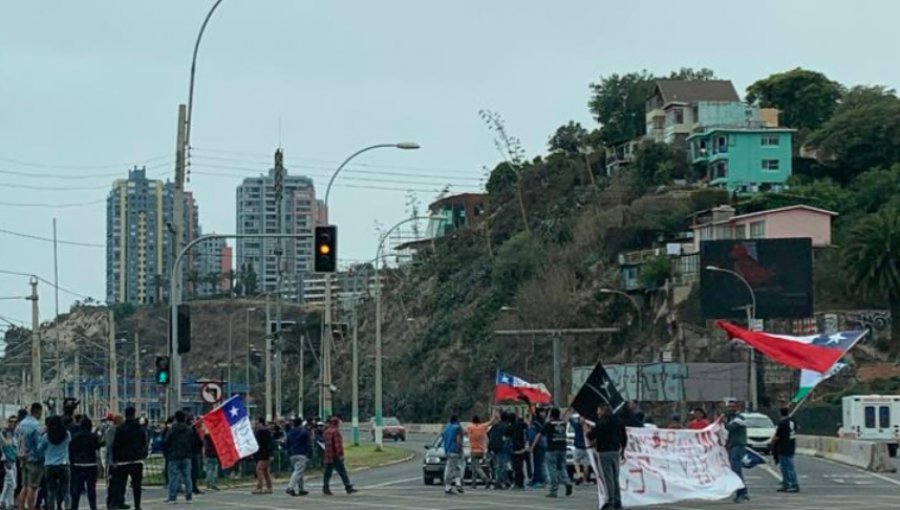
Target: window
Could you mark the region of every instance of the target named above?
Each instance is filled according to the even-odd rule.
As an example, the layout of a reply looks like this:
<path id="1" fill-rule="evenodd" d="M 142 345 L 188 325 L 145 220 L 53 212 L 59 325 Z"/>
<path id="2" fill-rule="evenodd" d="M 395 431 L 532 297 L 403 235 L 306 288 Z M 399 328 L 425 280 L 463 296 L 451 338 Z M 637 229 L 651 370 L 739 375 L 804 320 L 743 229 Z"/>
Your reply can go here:
<path id="1" fill-rule="evenodd" d="M 746 239 L 746 225 L 742 224 L 734 226 L 734 238 L 737 239 Z"/>
<path id="2" fill-rule="evenodd" d="M 886 429 L 890 428 L 891 426 L 890 407 L 886 406 L 879 406 L 879 428 Z"/>
<path id="3" fill-rule="evenodd" d="M 672 111 L 672 115 L 673 123 L 676 124 L 684 124 L 684 113 L 682 109 L 678 108 L 679 109 L 675 109 Z"/>
<path id="4" fill-rule="evenodd" d="M 716 161 L 711 167 L 711 180 L 726 178 L 727 174 L 728 167 L 726 161 Z"/>
<path id="5" fill-rule="evenodd" d="M 753 239 L 765 238 L 765 221 L 750 222 L 750 238 Z"/>
<path id="6" fill-rule="evenodd" d="M 779 160 L 775 159 L 766 159 L 762 161 L 762 169 L 769 171 L 779 171 Z"/>
<path id="7" fill-rule="evenodd" d="M 716 147 L 715 152 L 720 153 L 724 153 L 728 152 L 728 136 L 721 135 L 716 137 L 716 141 L 715 143 Z"/>
<path id="8" fill-rule="evenodd" d="M 770 135 L 761 135 L 761 146 L 771 147 L 780 146 L 780 139 L 778 136 Z"/>
<path id="9" fill-rule="evenodd" d="M 873 406 L 866 406 L 864 412 L 865 418 L 864 416 L 865 422 L 865 428 L 875 428 L 876 424 L 875 407 Z"/>

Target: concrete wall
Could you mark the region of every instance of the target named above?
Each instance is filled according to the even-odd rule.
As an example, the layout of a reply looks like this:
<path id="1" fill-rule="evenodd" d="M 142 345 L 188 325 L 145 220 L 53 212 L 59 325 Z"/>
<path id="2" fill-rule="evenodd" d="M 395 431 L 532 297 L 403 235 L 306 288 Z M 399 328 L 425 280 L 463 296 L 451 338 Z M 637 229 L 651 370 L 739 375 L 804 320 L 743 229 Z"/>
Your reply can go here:
<path id="1" fill-rule="evenodd" d="M 867 441 L 852 440 L 821 436 L 802 436 L 797 436 L 797 452 L 802 455 L 813 456 L 875 472 L 897 472 L 889 456 L 888 448 L 886 444 Z"/>

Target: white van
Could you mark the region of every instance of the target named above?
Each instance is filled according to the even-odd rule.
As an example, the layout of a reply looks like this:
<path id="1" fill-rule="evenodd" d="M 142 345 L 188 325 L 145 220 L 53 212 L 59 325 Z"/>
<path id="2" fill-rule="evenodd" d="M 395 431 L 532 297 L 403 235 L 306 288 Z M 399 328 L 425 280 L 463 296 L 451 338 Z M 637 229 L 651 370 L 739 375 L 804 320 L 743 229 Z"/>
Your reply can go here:
<path id="1" fill-rule="evenodd" d="M 842 401 L 842 413 L 843 419 L 839 434 L 841 438 L 856 439 L 886 443 L 890 446 L 891 455 L 895 457 L 900 440 L 900 395 L 856 395 L 844 397 Z"/>

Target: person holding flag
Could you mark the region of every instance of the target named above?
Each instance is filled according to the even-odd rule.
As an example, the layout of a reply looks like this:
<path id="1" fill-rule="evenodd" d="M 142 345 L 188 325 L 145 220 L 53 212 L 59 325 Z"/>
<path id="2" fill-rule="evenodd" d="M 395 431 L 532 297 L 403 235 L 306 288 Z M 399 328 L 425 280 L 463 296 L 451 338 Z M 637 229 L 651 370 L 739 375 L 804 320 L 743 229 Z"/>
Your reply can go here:
<path id="1" fill-rule="evenodd" d="M 593 444 L 599 454 L 600 462 L 600 469 L 598 475 L 602 478 L 606 491 L 607 499 L 601 510 L 618 510 L 622 508 L 622 504 L 619 473 L 620 469 L 620 462 L 624 460 L 628 439 L 625 425 L 618 417 L 611 412 L 610 405 L 605 400 L 598 404 L 597 411 L 598 419 L 595 426 L 585 435 Z M 586 422 L 583 427 L 587 428 Z"/>
<path id="2" fill-rule="evenodd" d="M 772 443 L 772 448 L 773 456 L 781 468 L 782 478 L 782 485 L 777 492 L 795 493 L 799 492 L 798 480 L 794 462 L 794 457 L 796 450 L 796 439 L 797 427 L 796 423 L 791 416 L 790 411 L 787 407 L 783 407 L 780 411 L 782 419 L 777 428 Z"/>
<path id="3" fill-rule="evenodd" d="M 746 483 L 743 478 L 744 458 L 747 453 L 747 426 L 742 414 L 740 404 L 735 400 L 730 400 L 727 404 L 727 411 L 724 417 L 726 430 L 728 431 L 728 435 L 726 443 L 726 449 L 728 450 L 731 469 L 745 484 L 744 488 L 738 489 L 734 498 L 735 503 L 749 502 L 750 500 Z"/>

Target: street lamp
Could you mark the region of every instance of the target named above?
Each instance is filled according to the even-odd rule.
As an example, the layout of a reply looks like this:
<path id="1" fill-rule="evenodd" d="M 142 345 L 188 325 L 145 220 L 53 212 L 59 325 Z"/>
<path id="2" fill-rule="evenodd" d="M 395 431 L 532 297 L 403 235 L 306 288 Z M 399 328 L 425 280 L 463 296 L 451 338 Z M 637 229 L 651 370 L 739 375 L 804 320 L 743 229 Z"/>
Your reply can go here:
<path id="1" fill-rule="evenodd" d="M 711 265 L 704 267 L 708 271 L 728 274 L 738 279 L 744 284 L 748 291 L 751 299 L 750 305 L 745 307 L 747 320 L 749 329 L 754 329 L 757 302 L 755 294 L 751 286 L 745 277 L 735 271 Z M 755 411 L 758 407 L 758 389 L 757 385 L 758 377 L 755 361 L 755 349 L 751 347 L 748 359 L 748 365 L 750 392 L 751 410 Z"/>
<path id="2" fill-rule="evenodd" d="M 385 232 L 380 238 L 374 263 L 374 271 L 376 290 L 375 298 L 376 308 L 375 369 L 375 406 L 374 427 L 376 448 L 379 452 L 383 446 L 383 402 L 382 345 L 381 330 L 382 324 L 381 299 L 382 295 L 379 268 L 384 243 L 396 229 L 409 222 L 434 219 L 434 216 L 416 216 L 400 221 Z"/>
<path id="3" fill-rule="evenodd" d="M 327 418 L 332 412 L 332 398 L 328 389 L 331 385 L 331 357 L 330 353 L 332 334 L 331 326 L 332 322 L 331 310 L 332 304 L 331 274 L 326 272 L 324 276 L 325 290 L 325 305 L 323 319 L 325 330 L 322 348 L 322 367 L 320 371 L 322 379 L 321 383 L 323 415 Z M 337 177 L 348 163 L 359 155 L 372 150 L 383 148 L 393 148 L 403 150 L 415 150 L 420 148 L 420 144 L 413 142 L 401 142 L 397 143 L 385 143 L 372 145 L 358 150 L 345 159 L 338 167 L 332 175 L 327 186 L 325 196 L 325 210 L 328 211 L 329 200 L 331 188 Z"/>

